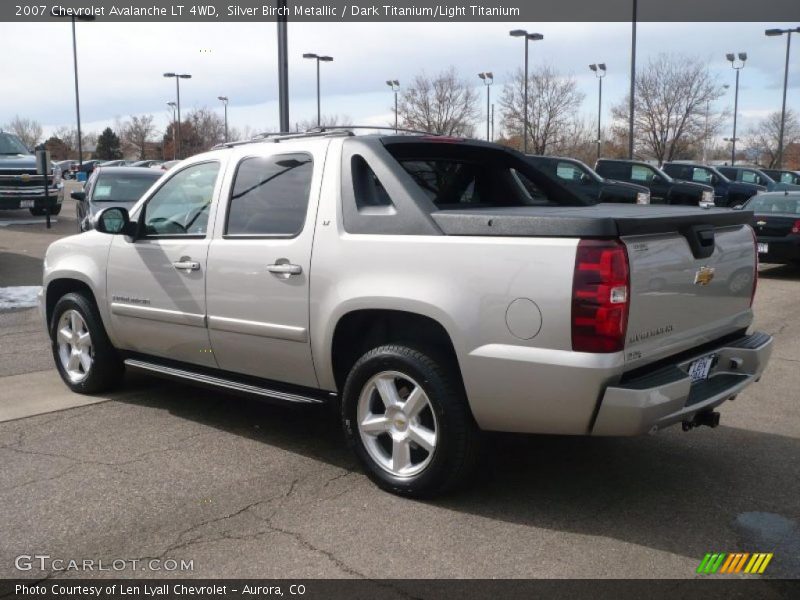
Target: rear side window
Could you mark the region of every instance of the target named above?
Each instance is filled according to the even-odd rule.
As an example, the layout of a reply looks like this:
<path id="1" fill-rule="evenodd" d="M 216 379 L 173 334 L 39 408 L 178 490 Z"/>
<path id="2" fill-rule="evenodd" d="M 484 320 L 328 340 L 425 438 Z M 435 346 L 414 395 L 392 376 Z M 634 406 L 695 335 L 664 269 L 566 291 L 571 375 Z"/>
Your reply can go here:
<path id="1" fill-rule="evenodd" d="M 578 182 L 582 179 L 583 172 L 574 165 L 567 162 L 557 162 L 556 175 L 561 179 L 571 182 Z"/>
<path id="2" fill-rule="evenodd" d="M 373 170 L 362 156 L 354 155 L 351 160 L 352 173 L 354 193 L 357 207 L 360 212 L 377 212 L 385 214 L 394 214 L 394 205 L 387 191 Z"/>
<path id="3" fill-rule="evenodd" d="M 711 183 L 712 179 L 712 173 L 706 169 L 700 168 L 694 168 L 693 170 L 692 181 L 704 183 Z"/>
<path id="4" fill-rule="evenodd" d="M 646 167 L 639 165 L 633 165 L 631 169 L 631 180 L 636 181 L 644 182 L 648 182 L 652 180 L 653 176 L 652 170 Z"/>
<path id="5" fill-rule="evenodd" d="M 260 235 L 292 237 L 302 231 L 307 212 L 313 171 L 313 161 L 311 155 L 304 153 L 294 153 L 265 157 L 251 157 L 243 159 L 238 165 L 231 194 L 225 235 L 244 236 Z"/>
<path id="6" fill-rule="evenodd" d="M 742 172 L 742 181 L 749 183 L 760 183 L 760 179 L 757 173 L 750 171 L 746 170 Z"/>
<path id="7" fill-rule="evenodd" d="M 631 166 L 623 163 L 607 162 L 602 162 L 597 164 L 597 172 L 602 176 L 609 179 L 627 180 L 631 178 Z"/>

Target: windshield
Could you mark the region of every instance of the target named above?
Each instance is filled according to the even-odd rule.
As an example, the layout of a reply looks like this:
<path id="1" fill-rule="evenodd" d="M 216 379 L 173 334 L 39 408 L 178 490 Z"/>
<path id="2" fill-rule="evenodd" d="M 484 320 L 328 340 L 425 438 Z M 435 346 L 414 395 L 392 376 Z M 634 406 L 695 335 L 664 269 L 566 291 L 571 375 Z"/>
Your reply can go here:
<path id="1" fill-rule="evenodd" d="M 791 195 L 767 196 L 754 196 L 747 205 L 747 208 L 759 214 L 778 213 L 793 215 L 800 215 L 800 194 L 795 194 Z"/>
<path id="2" fill-rule="evenodd" d="M 136 202 L 162 174 L 158 171 L 151 172 L 146 171 L 140 174 L 107 174 L 101 173 L 94 187 L 91 200 L 95 202 Z"/>
<path id="3" fill-rule="evenodd" d="M 27 155 L 31 153 L 29 151 L 24 145 L 16 136 L 6 133 L 0 132 L 0 155 L 13 155 L 22 154 Z"/>

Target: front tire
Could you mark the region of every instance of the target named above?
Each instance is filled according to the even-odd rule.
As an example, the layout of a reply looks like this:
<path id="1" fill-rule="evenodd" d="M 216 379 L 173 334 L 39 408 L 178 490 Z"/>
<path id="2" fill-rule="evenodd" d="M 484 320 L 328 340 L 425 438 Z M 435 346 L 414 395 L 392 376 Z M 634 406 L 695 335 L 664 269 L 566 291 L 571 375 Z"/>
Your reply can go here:
<path id="1" fill-rule="evenodd" d="M 120 383 L 124 370 L 123 364 L 107 335 L 94 302 L 81 292 L 67 294 L 59 299 L 54 308 L 50 327 L 51 345 L 56 366 L 63 381 L 74 392 L 84 394 L 94 394 L 110 390 Z"/>
<path id="2" fill-rule="evenodd" d="M 345 434 L 371 479 L 381 488 L 398 495 L 412 497 L 428 497 L 446 492 L 466 481 L 477 461 L 480 433 L 471 415 L 457 368 L 445 359 L 434 358 L 435 354 L 402 345 L 385 345 L 369 351 L 356 362 L 348 375 L 343 394 L 342 418 Z"/>

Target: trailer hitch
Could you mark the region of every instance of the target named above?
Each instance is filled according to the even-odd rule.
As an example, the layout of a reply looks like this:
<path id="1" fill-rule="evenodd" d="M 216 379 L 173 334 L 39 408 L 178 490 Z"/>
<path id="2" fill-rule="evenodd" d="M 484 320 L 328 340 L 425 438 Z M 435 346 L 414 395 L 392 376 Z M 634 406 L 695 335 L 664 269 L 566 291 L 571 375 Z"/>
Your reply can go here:
<path id="1" fill-rule="evenodd" d="M 682 426 L 683 431 L 688 431 L 696 427 L 703 426 L 707 426 L 714 428 L 718 426 L 720 421 L 720 413 L 712 410 L 709 410 L 696 413 L 691 420 L 683 421 Z"/>

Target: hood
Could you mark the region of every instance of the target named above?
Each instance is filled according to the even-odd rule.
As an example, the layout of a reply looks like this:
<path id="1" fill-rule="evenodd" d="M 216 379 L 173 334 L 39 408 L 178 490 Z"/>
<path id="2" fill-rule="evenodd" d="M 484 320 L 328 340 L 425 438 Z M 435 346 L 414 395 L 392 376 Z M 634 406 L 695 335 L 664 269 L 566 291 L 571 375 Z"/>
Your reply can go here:
<path id="1" fill-rule="evenodd" d="M 641 192 L 649 194 L 650 192 L 649 188 L 638 184 L 627 182 L 623 182 L 611 179 L 605 179 L 604 182 L 606 185 L 613 186 L 613 190 L 628 191 L 635 195 L 637 193 Z"/>
<path id="2" fill-rule="evenodd" d="M 36 169 L 36 160 L 34 155 L 28 155 L 18 154 L 16 155 L 0 155 L 0 170 L 5 169 L 24 169 L 28 168 L 32 169 Z"/>
<path id="3" fill-rule="evenodd" d="M 796 191 L 800 190 L 800 185 L 792 184 L 781 182 L 775 182 L 769 189 L 769 191 Z"/>
<path id="4" fill-rule="evenodd" d="M 744 193 L 754 193 L 767 191 L 767 188 L 758 184 L 743 182 L 730 181 L 728 185 L 729 191 Z"/>
<path id="5" fill-rule="evenodd" d="M 713 187 L 708 185 L 695 182 L 691 182 L 683 180 L 675 179 L 673 181 L 673 187 L 681 191 L 688 192 L 695 192 L 700 193 L 703 191 L 709 191 L 713 193 L 714 191 Z"/>

